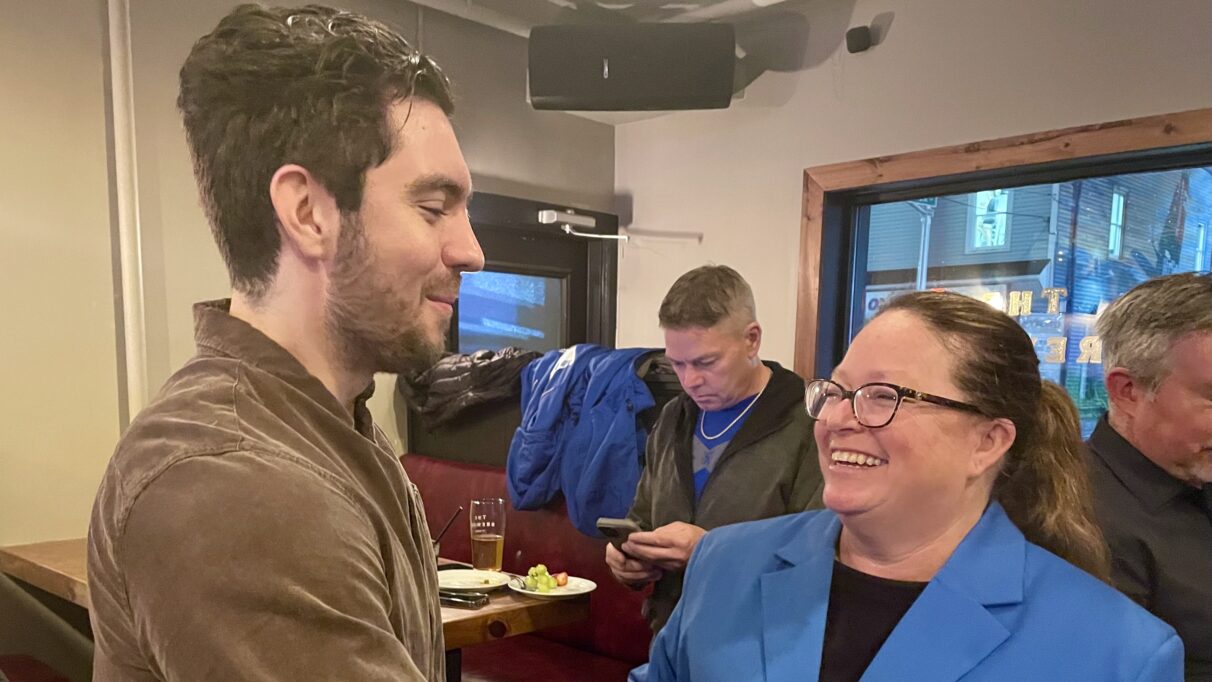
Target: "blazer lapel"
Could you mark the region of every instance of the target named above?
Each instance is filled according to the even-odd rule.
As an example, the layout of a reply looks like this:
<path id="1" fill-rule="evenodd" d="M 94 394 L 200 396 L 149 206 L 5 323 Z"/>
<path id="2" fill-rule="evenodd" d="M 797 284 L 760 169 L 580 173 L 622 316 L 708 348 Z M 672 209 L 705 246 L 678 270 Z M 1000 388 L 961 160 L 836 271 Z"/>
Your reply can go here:
<path id="1" fill-rule="evenodd" d="M 1011 635 L 989 610 L 989 606 L 1019 604 L 1023 599 L 1026 541 L 997 503 L 992 503 L 983 516 L 894 629 L 861 679 L 865 682 L 917 679 L 945 682 L 957 680 L 973 669 Z"/>
<path id="2" fill-rule="evenodd" d="M 835 546 L 840 524 L 833 514 L 823 513 L 815 516 L 794 539 L 776 553 L 785 566 L 761 576 L 762 630 L 765 678 L 769 681 L 812 679 L 819 673 Z"/>
<path id="3" fill-rule="evenodd" d="M 973 668 L 1009 636 L 1009 632 L 979 603 L 966 594 L 957 592 L 940 583 L 931 583 L 897 625 L 862 677 L 862 682 L 877 682 L 914 679 L 948 682 L 957 680 Z"/>

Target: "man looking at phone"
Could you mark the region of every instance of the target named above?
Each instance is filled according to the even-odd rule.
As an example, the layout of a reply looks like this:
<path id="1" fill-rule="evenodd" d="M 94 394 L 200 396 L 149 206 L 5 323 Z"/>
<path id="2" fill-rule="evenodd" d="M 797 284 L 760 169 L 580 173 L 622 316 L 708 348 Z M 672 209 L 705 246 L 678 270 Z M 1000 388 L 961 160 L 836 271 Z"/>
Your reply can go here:
<path id="1" fill-rule="evenodd" d="M 685 273 L 673 285 L 661 304 L 659 318 L 666 340 L 666 354 L 686 394 L 666 404 L 647 441 L 646 462 L 628 518 L 641 528 L 618 547 L 607 545 L 605 560 L 617 579 L 636 588 L 655 581 L 655 587 L 643 610 L 654 632 L 662 628 L 680 597 L 683 571 L 699 539 L 711 528 L 820 507 L 821 481 L 810 420 L 803 408 L 803 379 L 778 364 L 759 360 L 762 334 L 750 285 L 734 270 L 726 266 L 703 266 Z"/>

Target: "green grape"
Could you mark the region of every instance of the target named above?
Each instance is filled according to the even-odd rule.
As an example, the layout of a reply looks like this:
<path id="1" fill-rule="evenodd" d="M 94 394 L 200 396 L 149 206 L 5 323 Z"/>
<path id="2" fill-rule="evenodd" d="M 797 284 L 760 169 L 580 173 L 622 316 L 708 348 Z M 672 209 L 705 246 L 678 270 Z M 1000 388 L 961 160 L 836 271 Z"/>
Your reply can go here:
<path id="1" fill-rule="evenodd" d="M 526 590 L 542 592 L 546 593 L 558 588 L 559 584 L 555 576 L 551 575 L 545 564 L 538 564 L 528 569 L 527 576 L 524 580 Z"/>

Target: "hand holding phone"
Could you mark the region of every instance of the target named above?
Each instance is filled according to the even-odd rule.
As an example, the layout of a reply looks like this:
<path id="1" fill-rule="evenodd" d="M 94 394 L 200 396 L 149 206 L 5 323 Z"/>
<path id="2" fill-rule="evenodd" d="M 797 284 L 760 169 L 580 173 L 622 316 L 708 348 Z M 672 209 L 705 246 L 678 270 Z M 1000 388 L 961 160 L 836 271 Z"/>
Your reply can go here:
<path id="1" fill-rule="evenodd" d="M 626 542 L 631 533 L 636 532 L 641 532 L 642 528 L 632 520 L 615 518 L 602 517 L 597 520 L 596 524 L 598 529 L 609 541 L 613 545 L 622 552 L 622 544 Z"/>
<path id="2" fill-rule="evenodd" d="M 707 530 L 686 522 L 674 521 L 647 532 L 629 535 L 628 542 L 631 557 L 667 571 L 684 569 L 688 563 L 695 548 Z"/>
<path id="3" fill-rule="evenodd" d="M 599 531 L 610 541 L 606 549 L 606 563 L 617 580 L 624 584 L 636 589 L 661 578 L 663 571 L 659 568 L 642 561 L 623 551 L 622 546 L 632 534 L 644 530 L 637 524 L 629 519 L 599 518 L 597 524 Z"/>

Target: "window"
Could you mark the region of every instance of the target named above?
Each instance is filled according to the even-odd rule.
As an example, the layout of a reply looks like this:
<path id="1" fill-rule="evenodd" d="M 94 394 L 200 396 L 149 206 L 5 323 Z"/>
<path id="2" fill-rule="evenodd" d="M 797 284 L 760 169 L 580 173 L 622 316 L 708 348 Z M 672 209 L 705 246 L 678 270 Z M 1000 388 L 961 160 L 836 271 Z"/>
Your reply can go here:
<path id="1" fill-rule="evenodd" d="M 1117 188 L 1112 192 L 1108 237 L 1108 258 L 1117 259 L 1121 258 L 1124 221 L 1125 195 L 1122 189 Z"/>
<path id="2" fill-rule="evenodd" d="M 589 210 L 576 211 L 593 226 L 579 228 L 580 235 L 566 234 L 559 226 L 539 222 L 540 214 L 548 210 L 572 211 L 537 201 L 479 192 L 469 208 L 472 225 L 486 258 L 484 272 L 464 275 L 460 295 L 448 335 L 447 348 L 450 352 L 471 353 L 480 350 L 498 350 L 511 346 L 527 350 L 548 351 L 586 342 L 613 348 L 618 248 L 611 236 L 617 235 L 618 216 Z"/>
<path id="3" fill-rule="evenodd" d="M 967 253 L 994 251 L 1003 251 L 1008 249 L 1011 195 L 1008 189 L 991 189 L 978 191 L 968 196 L 969 214 Z M 953 202 L 960 198 L 951 198 Z"/>
<path id="4" fill-rule="evenodd" d="M 464 274 L 459 298 L 458 333 L 459 353 L 469 353 L 486 349 L 496 350 L 510 346 L 527 350 L 546 351 L 566 346 L 564 278 L 491 271 Z"/>
<path id="5" fill-rule="evenodd" d="M 1080 410 L 1083 433 L 1089 433 L 1105 408 L 1100 346 L 1094 323 L 1108 303 L 1145 279 L 1176 272 L 1207 272 L 1212 256 L 1212 144 L 1212 108 L 1051 131 L 805 169 L 795 368 L 803 376 L 828 376 L 844 354 L 850 340 L 888 298 L 902 291 L 941 287 L 971 296 L 1011 314 L 1033 340 L 1043 376 L 1065 387 Z"/>
<path id="6" fill-rule="evenodd" d="M 855 253 L 857 266 L 850 295 L 863 311 L 851 317 L 847 339 L 851 339 L 887 299 L 899 292 L 925 289 L 947 289 L 982 300 L 1016 318 L 1034 341 L 1043 377 L 1065 386 L 1078 405 L 1086 435 L 1107 406 L 1094 321 L 1107 304 L 1140 282 L 1163 274 L 1207 269 L 1206 216 L 1212 216 L 1212 166 L 1101 177 L 937 197 L 929 231 L 919 230 L 916 207 L 921 199 L 870 204 L 856 209 L 862 215 L 854 223 L 865 232 L 853 241 L 865 245 L 865 253 Z M 963 211 L 949 210 L 976 196 L 978 239 L 967 246 L 990 248 L 960 249 L 957 242 L 974 232 Z M 1019 230 L 1012 248 L 1004 241 L 1004 225 L 998 223 L 1013 203 Z M 1134 198 L 1134 210 L 1129 217 L 1124 210 L 1129 187 Z M 924 252 L 916 248 L 921 233 L 926 233 L 931 247 Z M 1108 243 L 1105 219 L 1109 214 L 1112 239 Z M 1111 252 L 1127 254 L 1125 258 L 1109 258 Z M 919 253 L 927 254 L 925 261 L 912 259 Z M 1127 220 L 1137 221 L 1127 230 Z"/>

